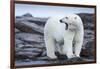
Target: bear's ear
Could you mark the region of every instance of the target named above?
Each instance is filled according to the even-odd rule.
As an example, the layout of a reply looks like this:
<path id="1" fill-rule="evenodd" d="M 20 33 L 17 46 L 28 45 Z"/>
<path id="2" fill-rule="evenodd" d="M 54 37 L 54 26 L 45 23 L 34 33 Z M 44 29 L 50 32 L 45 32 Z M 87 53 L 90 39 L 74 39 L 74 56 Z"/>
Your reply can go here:
<path id="1" fill-rule="evenodd" d="M 77 19 L 77 17 L 74 17 L 74 19 Z"/>

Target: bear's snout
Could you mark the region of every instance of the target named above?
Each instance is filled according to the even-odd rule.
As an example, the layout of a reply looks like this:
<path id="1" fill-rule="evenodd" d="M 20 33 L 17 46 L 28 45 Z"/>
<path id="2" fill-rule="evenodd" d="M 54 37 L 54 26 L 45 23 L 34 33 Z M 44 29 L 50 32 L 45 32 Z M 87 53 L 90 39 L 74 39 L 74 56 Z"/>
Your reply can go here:
<path id="1" fill-rule="evenodd" d="M 60 20 L 61 23 L 64 23 L 62 22 L 64 21 Z"/>
<path id="2" fill-rule="evenodd" d="M 66 31 L 68 28 L 68 24 L 62 20 L 60 20 L 61 23 L 65 23 L 66 27 L 65 28 Z"/>

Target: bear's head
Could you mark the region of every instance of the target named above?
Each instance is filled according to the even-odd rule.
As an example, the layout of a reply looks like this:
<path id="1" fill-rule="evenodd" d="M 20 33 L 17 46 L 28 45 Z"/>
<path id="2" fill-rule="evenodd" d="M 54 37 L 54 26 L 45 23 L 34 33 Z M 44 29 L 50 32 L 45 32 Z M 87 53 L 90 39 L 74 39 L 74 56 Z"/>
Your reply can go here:
<path id="1" fill-rule="evenodd" d="M 71 14 L 68 15 L 65 17 L 61 19 L 60 20 L 61 23 L 65 23 L 66 27 L 66 30 L 72 30 L 70 31 L 77 30 L 78 30 L 80 26 L 81 23 L 82 25 L 82 20 L 81 19 L 78 15 L 74 14 L 69 15 Z"/>

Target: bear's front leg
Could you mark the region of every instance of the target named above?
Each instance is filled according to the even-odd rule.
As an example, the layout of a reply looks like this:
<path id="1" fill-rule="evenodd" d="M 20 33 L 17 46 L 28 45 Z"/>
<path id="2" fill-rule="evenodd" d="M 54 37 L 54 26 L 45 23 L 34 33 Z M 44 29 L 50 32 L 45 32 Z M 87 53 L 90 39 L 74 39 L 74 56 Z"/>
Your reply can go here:
<path id="1" fill-rule="evenodd" d="M 47 56 L 52 59 L 56 59 L 57 57 L 55 54 L 55 43 L 53 39 L 54 38 L 49 37 L 47 38 L 46 36 L 45 41 L 47 53 Z"/>
<path id="2" fill-rule="evenodd" d="M 69 59 L 72 58 L 76 57 L 75 56 L 73 53 L 73 50 L 72 41 L 68 40 L 65 39 L 64 42 L 63 51 Z"/>
<path id="3" fill-rule="evenodd" d="M 83 40 L 83 38 L 84 34 L 82 30 L 81 32 L 77 32 L 74 38 L 74 44 L 75 42 L 74 47 L 74 53 L 76 57 L 80 57 L 80 53 L 82 48 Z"/>
<path id="4" fill-rule="evenodd" d="M 76 57 L 80 57 L 80 53 L 82 48 L 82 41 L 76 41 L 74 47 L 74 52 Z"/>

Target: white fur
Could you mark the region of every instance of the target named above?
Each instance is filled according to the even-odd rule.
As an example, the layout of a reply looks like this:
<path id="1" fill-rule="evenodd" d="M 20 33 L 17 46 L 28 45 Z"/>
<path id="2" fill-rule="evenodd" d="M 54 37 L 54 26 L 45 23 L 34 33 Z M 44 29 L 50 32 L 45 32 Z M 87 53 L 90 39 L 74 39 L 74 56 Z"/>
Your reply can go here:
<path id="1" fill-rule="evenodd" d="M 68 58 L 79 57 L 80 57 L 81 47 L 82 49 L 83 37 L 84 33 L 83 24 L 81 18 L 77 15 L 73 14 L 70 14 L 66 15 L 66 17 L 53 17 L 49 18 L 47 22 L 46 23 L 45 27 L 44 28 L 44 36 L 47 53 L 47 56 L 53 59 L 56 58 L 58 57 L 55 55 L 56 48 L 57 50 L 60 54 L 65 54 Z M 63 41 L 64 43 L 64 45 L 62 46 L 59 45 L 59 46 L 55 43 L 59 43 L 58 44 Z M 65 23 L 69 24 L 68 25 L 68 29 L 67 30 L 65 29 L 66 27 Z M 64 22 L 66 22 L 64 23 L 62 23 L 58 20 L 62 20 Z M 74 44 L 74 49 L 73 46 L 73 42 Z"/>

